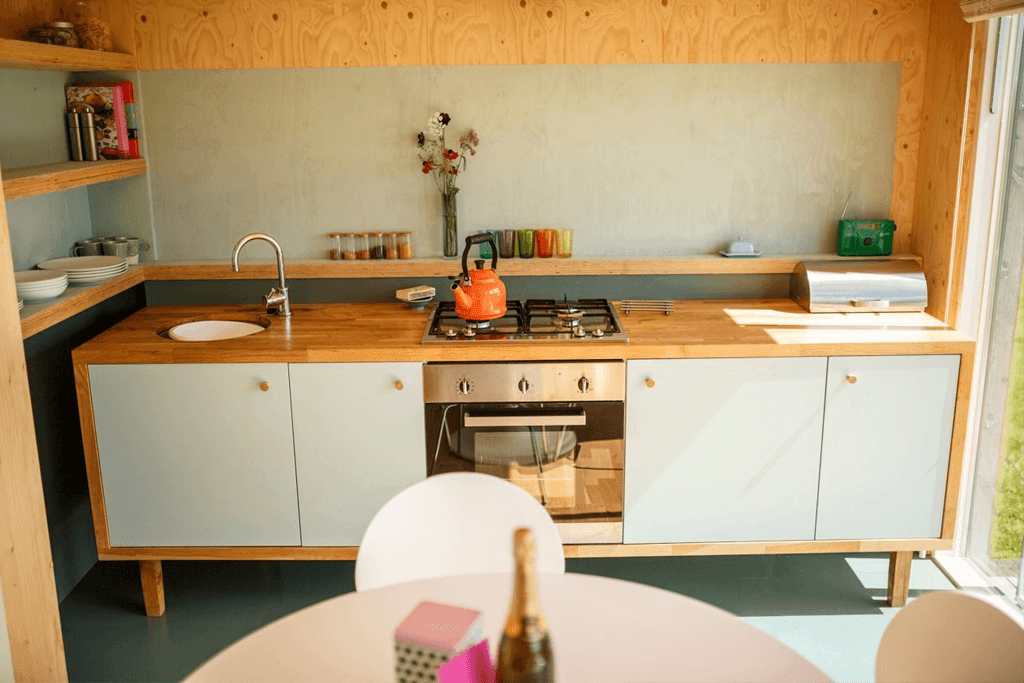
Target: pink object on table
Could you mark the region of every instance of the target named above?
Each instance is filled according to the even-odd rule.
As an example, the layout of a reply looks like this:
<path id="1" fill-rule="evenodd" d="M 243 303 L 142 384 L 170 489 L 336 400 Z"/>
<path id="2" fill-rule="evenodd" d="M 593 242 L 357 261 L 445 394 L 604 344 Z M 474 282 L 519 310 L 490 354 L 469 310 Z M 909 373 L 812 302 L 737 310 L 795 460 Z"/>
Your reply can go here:
<path id="1" fill-rule="evenodd" d="M 436 680 L 436 669 L 447 662 L 458 653 L 480 642 L 483 638 L 482 618 L 480 611 L 427 601 L 421 601 L 396 629 L 394 634 L 395 648 L 395 679 L 397 683 L 422 683 Z"/>
<path id="2" fill-rule="evenodd" d="M 481 642 L 458 654 L 437 669 L 436 674 L 438 683 L 495 683 L 495 668 L 490 656 L 489 643 L 486 639 Z"/>

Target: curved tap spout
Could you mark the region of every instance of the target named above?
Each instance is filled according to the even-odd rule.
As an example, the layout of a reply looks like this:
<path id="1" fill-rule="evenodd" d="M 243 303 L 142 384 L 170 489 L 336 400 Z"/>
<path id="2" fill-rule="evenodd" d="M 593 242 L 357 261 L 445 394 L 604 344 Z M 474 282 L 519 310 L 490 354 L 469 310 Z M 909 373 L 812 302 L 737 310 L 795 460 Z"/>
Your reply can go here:
<path id="1" fill-rule="evenodd" d="M 279 282 L 277 288 L 272 288 L 270 294 L 263 298 L 268 310 L 275 307 L 278 314 L 284 316 L 291 316 L 290 300 L 286 283 L 283 253 L 280 245 L 274 238 L 262 233 L 252 233 L 241 238 L 233 249 L 231 257 L 232 269 L 234 273 L 239 271 L 238 259 L 241 248 L 250 241 L 261 240 L 268 242 L 274 249 L 276 253 L 278 276 Z"/>

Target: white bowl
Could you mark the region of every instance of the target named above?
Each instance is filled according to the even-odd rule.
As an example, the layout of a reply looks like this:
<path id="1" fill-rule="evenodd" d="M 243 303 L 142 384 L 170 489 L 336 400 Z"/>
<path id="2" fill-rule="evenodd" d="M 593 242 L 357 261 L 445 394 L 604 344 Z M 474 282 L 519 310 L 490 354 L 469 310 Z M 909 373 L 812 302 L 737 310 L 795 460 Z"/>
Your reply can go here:
<path id="1" fill-rule="evenodd" d="M 56 287 L 45 290 L 33 290 L 27 291 L 18 287 L 17 291 L 18 295 L 27 301 L 38 301 L 56 298 L 64 292 L 68 286 L 66 282 Z"/>
<path id="2" fill-rule="evenodd" d="M 17 285 L 38 285 L 47 284 L 60 281 L 66 281 L 67 277 L 67 273 L 60 270 L 27 270 L 15 272 L 15 281 Z"/>

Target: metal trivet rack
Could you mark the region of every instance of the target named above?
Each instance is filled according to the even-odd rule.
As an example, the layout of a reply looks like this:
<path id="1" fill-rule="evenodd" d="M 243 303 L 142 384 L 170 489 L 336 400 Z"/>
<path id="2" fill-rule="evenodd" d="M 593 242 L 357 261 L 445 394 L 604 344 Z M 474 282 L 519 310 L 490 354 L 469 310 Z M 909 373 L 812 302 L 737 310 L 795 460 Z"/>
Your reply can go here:
<path id="1" fill-rule="evenodd" d="M 667 315 L 674 311 L 674 301 L 670 300 L 622 300 L 622 309 L 625 314 L 628 314 L 632 311 L 658 311 L 663 312 Z"/>

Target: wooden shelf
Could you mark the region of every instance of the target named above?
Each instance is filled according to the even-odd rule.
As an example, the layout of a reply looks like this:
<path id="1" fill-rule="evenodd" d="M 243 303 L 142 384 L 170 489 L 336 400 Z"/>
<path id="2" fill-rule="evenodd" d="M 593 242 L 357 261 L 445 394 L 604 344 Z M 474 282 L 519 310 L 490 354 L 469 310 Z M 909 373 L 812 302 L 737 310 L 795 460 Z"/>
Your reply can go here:
<path id="1" fill-rule="evenodd" d="M 136 71 L 136 58 L 129 54 L 64 47 L 18 40 L 0 38 L 0 67 L 5 67 L 72 72 L 79 71 Z"/>
<path id="2" fill-rule="evenodd" d="M 127 177 L 145 174 L 147 170 L 146 159 L 130 159 L 128 160 L 106 160 L 91 162 L 81 162 L 67 161 L 13 169 L 2 170 L 4 195 L 7 201 L 116 180 Z"/>
<path id="3" fill-rule="evenodd" d="M 128 272 L 99 284 L 80 286 L 72 285 L 60 296 L 54 300 L 35 303 L 26 302 L 20 314 L 23 340 L 42 331 L 130 288 L 145 281 L 143 266 L 129 266 Z"/>
<path id="4" fill-rule="evenodd" d="M 800 255 L 774 255 L 745 259 L 732 259 L 714 255 L 699 255 L 674 258 L 632 258 L 509 259 L 499 261 L 498 271 L 501 276 L 659 275 L 780 274 L 791 274 L 798 262 L 806 260 L 858 260 L 831 254 L 804 254 Z M 373 260 L 351 261 L 315 260 L 286 260 L 286 276 L 292 279 L 399 278 L 418 277 L 444 277 L 457 274 L 461 269 L 460 260 L 424 259 L 405 260 Z M 226 258 L 222 261 L 156 261 L 145 264 L 146 280 L 203 280 L 276 278 L 276 265 L 272 262 L 243 262 L 239 273 L 233 273 Z M 920 257 L 908 253 L 883 258 L 920 261 Z"/>

